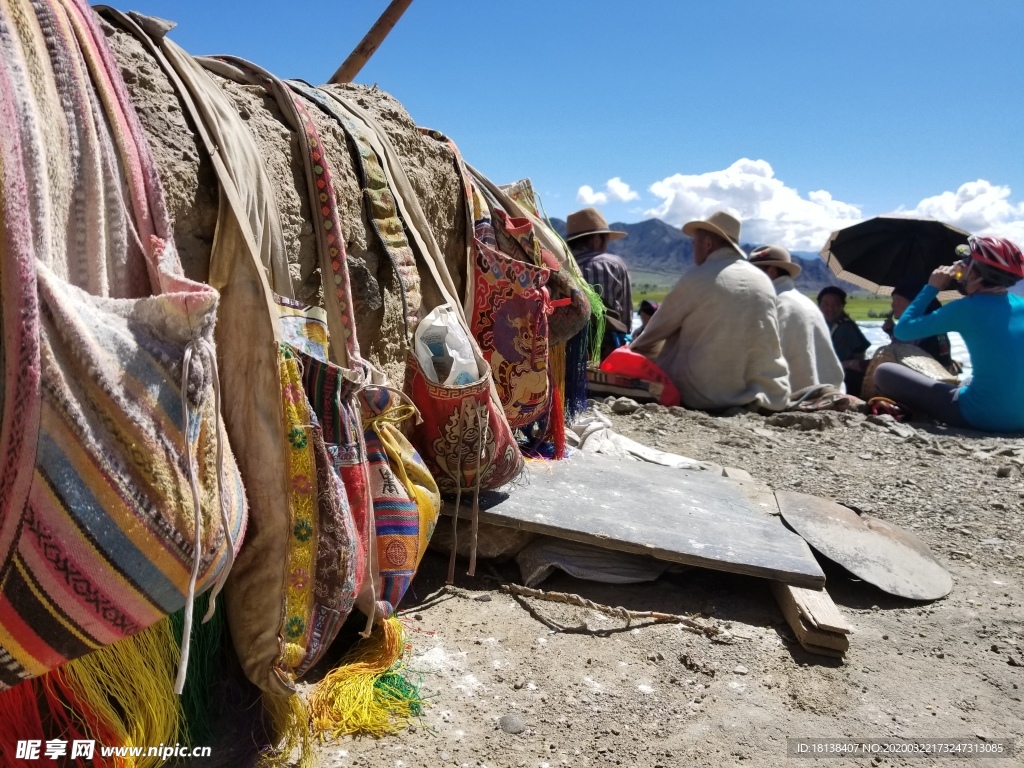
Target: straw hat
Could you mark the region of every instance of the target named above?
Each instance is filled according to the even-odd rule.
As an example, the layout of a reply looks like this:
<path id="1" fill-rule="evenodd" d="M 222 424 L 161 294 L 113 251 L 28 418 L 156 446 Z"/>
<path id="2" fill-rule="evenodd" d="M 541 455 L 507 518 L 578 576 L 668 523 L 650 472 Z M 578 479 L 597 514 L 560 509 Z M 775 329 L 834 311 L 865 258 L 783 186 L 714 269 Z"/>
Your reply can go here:
<path id="1" fill-rule="evenodd" d="M 793 262 L 791 255 L 787 250 L 779 246 L 769 245 L 759 247 L 753 250 L 748 259 L 750 263 L 758 267 L 776 267 L 787 272 L 791 278 L 796 278 L 802 270 L 801 266 Z"/>
<path id="2" fill-rule="evenodd" d="M 723 238 L 741 255 L 746 259 L 746 255 L 739 247 L 739 241 L 741 225 L 740 221 L 725 211 L 716 211 L 705 219 L 690 221 L 682 227 L 683 233 L 692 237 L 697 230 L 706 230 L 718 235 Z"/>
<path id="3" fill-rule="evenodd" d="M 596 208 L 588 207 L 570 214 L 567 219 L 565 241 L 595 234 L 608 234 L 611 241 L 627 236 L 625 232 L 610 230 L 604 217 Z"/>

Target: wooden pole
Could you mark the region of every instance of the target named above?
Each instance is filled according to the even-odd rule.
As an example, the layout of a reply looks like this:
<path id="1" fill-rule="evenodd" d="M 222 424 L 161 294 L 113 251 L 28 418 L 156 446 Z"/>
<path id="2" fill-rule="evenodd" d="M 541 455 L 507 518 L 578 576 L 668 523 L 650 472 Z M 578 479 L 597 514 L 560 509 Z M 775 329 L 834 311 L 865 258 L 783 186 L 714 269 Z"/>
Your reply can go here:
<path id="1" fill-rule="evenodd" d="M 408 7 L 413 0 L 393 0 L 388 7 L 354 50 L 330 79 L 329 83 L 345 84 L 351 82 L 380 45 Z"/>

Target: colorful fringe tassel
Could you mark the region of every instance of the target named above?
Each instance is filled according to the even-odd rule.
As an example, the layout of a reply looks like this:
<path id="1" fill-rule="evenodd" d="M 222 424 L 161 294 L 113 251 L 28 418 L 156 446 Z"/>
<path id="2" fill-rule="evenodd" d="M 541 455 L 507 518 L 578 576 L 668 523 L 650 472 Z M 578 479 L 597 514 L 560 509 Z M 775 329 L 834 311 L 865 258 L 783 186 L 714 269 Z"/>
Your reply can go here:
<path id="1" fill-rule="evenodd" d="M 565 418 L 570 422 L 585 411 L 588 394 L 587 375 L 588 354 L 590 331 L 589 325 L 566 343 L 565 350 L 565 388 L 563 393 Z M 599 355 L 599 344 L 597 347 Z"/>
<path id="2" fill-rule="evenodd" d="M 80 709 L 101 720 L 113 735 L 115 743 L 106 746 L 155 746 L 159 744 L 173 744 L 181 726 L 181 711 L 178 699 L 173 692 L 174 676 L 178 662 L 179 648 L 168 619 L 164 619 L 146 630 L 65 665 L 54 672 L 78 697 Z M 164 763 L 161 758 L 144 756 L 130 763 L 138 768 L 154 768 Z"/>
<path id="3" fill-rule="evenodd" d="M 283 696 L 263 694 L 261 701 L 268 723 L 269 730 L 273 735 L 275 747 L 264 752 L 260 764 L 261 768 L 314 768 L 315 764 L 310 733 L 310 714 L 305 701 L 299 695 Z"/>
<path id="4" fill-rule="evenodd" d="M 192 625 L 192 644 L 186 688 L 181 698 L 172 692 L 178 662 L 183 620 L 181 611 L 139 633 L 66 664 L 44 676 L 23 683 L 0 694 L 0 765 L 15 765 L 14 749 L 18 741 L 59 739 L 68 743 L 66 759 L 59 764 L 80 767 L 113 765 L 146 768 L 164 765 L 164 759 L 153 756 L 115 758 L 113 763 L 101 756 L 100 747 L 210 746 L 213 754 L 203 765 L 236 768 L 254 763 L 262 746 L 269 744 L 260 716 L 259 699 L 231 659 L 222 614 L 218 611 L 208 623 Z M 95 741 L 94 757 L 69 759 L 72 741 Z M 308 734 L 308 717 L 303 709 L 300 729 L 291 727 L 281 732 Z M 207 595 L 197 600 L 196 611 L 205 612 Z M 294 742 L 284 738 L 290 754 Z"/>
<path id="5" fill-rule="evenodd" d="M 51 739 L 62 739 L 70 744 L 75 741 L 93 740 L 102 744 L 115 744 L 117 739 L 107 722 L 90 712 L 74 691 L 68 688 L 61 678 L 52 673 L 43 677 L 26 681 L 0 694 L 0 765 L 9 766 L 17 765 L 16 750 L 19 741 L 47 741 Z M 80 758 L 72 762 L 64 761 L 62 765 L 70 766 L 102 768 L 105 764 L 96 749 L 92 759 Z"/>
<path id="6" fill-rule="evenodd" d="M 407 681 L 402 675 L 407 642 L 405 626 L 395 617 L 390 617 L 376 626 L 371 637 L 355 646 L 342 661 L 341 665 L 327 674 L 309 697 L 313 728 L 322 738 L 328 734 L 339 736 L 357 733 L 367 733 L 379 737 L 400 730 L 421 713 L 423 704 L 418 688 Z"/>

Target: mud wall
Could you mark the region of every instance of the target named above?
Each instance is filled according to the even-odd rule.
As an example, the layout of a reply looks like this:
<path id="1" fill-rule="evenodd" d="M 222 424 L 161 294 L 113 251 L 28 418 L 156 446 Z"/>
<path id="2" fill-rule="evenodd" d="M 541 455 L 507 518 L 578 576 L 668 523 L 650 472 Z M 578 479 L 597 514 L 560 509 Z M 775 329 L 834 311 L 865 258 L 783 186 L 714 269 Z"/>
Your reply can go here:
<path id="1" fill-rule="evenodd" d="M 213 167 L 176 92 L 160 66 L 135 38 L 101 20 L 154 153 L 174 227 L 176 244 L 187 276 L 206 281 L 217 216 L 218 188 Z M 353 149 L 340 127 L 316 108 L 311 107 L 330 165 L 345 238 L 360 347 L 364 356 L 385 371 L 397 387 L 403 384 L 405 352 L 403 312 L 397 276 L 370 228 L 353 162 Z M 260 87 L 240 85 L 213 75 L 238 109 L 261 150 L 277 198 L 294 296 L 310 304 L 323 306 L 321 277 L 298 143 L 274 102 Z M 442 144 L 422 136 L 400 103 L 384 91 L 357 85 L 332 86 L 346 91 L 383 126 L 399 154 L 457 287 L 461 290 L 465 265 L 465 206 L 452 152 Z M 425 295 L 421 316 L 431 308 Z"/>

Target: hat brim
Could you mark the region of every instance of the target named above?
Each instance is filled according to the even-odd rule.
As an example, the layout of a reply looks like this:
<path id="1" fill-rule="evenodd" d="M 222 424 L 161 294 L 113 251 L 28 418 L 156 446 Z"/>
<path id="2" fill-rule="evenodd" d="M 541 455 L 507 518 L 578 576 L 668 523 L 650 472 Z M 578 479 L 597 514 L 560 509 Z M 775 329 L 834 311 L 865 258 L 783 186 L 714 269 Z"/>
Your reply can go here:
<path id="1" fill-rule="evenodd" d="M 565 238 L 566 242 L 580 238 L 598 234 L 609 234 L 609 241 L 620 239 L 627 236 L 627 232 L 618 231 L 607 229 L 597 229 L 571 234 L 567 234 Z"/>
<path id="2" fill-rule="evenodd" d="M 722 230 L 713 224 L 702 220 L 690 221 L 682 227 L 682 232 L 692 238 L 696 231 L 703 230 L 711 232 L 717 235 L 723 239 L 739 254 L 744 258 L 748 257 L 736 242 Z"/>
<path id="3" fill-rule="evenodd" d="M 802 267 L 797 263 L 773 260 L 751 260 L 748 262 L 757 267 L 775 267 L 786 271 L 790 277 L 795 279 L 802 272 Z"/>

